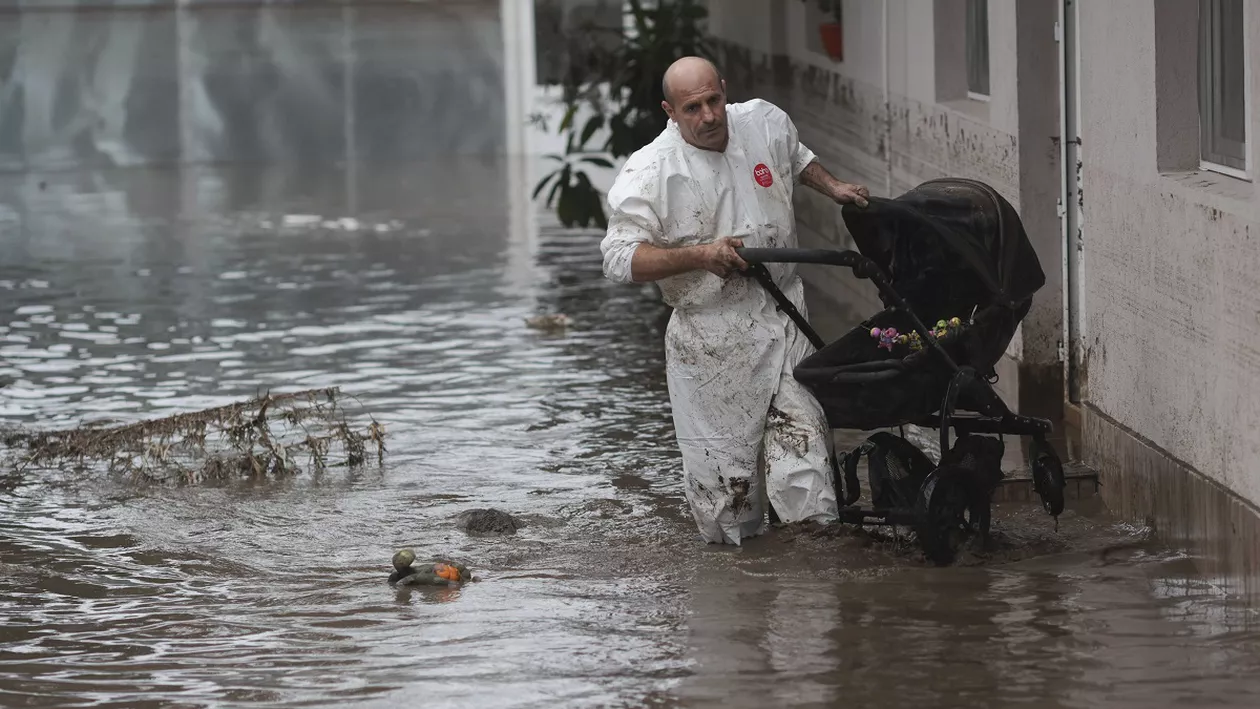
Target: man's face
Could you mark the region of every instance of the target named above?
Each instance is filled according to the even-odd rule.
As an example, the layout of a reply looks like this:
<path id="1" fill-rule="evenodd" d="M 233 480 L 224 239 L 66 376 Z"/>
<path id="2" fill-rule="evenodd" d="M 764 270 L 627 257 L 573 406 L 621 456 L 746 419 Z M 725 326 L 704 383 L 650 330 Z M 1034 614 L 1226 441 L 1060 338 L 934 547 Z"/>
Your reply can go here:
<path id="1" fill-rule="evenodd" d="M 682 136 L 688 143 L 704 149 L 720 151 L 725 149 L 728 139 L 726 116 L 726 82 L 709 79 L 698 83 L 673 88 L 673 102 L 664 102 L 663 106 L 668 115 L 678 124 Z"/>

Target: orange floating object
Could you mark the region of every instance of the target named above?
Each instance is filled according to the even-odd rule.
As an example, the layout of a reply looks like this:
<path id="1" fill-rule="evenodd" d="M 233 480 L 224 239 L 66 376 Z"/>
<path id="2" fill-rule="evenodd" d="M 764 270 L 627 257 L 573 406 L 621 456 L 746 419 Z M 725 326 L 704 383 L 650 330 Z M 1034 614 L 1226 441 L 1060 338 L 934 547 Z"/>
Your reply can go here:
<path id="1" fill-rule="evenodd" d="M 433 570 L 438 577 L 457 582 L 461 581 L 459 569 L 453 566 L 439 563 L 434 565 Z"/>

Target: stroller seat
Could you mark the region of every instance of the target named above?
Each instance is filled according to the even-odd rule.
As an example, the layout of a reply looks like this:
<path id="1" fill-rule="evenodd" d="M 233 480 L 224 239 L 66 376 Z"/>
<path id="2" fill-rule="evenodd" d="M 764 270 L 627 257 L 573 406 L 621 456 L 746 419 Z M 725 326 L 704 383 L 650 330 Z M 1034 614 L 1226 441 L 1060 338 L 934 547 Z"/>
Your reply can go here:
<path id="1" fill-rule="evenodd" d="M 1008 201 L 986 184 L 952 177 L 927 182 L 895 199 L 873 199 L 867 208 L 845 205 L 842 215 L 861 253 L 887 273 L 891 287 L 920 321 L 929 325 L 957 317 L 964 326 L 939 341 L 956 365 L 970 368 L 990 382 L 996 379 L 996 366 L 1031 306 L 1033 296 L 1046 279 L 1020 221 Z M 793 374 L 820 401 L 832 428 L 870 430 L 904 425 L 938 412 L 954 372 L 926 347 L 917 351 L 903 344 L 884 350 L 870 332 L 891 327 L 904 334 L 914 330 L 913 319 L 881 293 L 885 308 L 802 361 Z M 957 403 L 959 410 L 992 412 L 990 397 L 963 392 Z"/>

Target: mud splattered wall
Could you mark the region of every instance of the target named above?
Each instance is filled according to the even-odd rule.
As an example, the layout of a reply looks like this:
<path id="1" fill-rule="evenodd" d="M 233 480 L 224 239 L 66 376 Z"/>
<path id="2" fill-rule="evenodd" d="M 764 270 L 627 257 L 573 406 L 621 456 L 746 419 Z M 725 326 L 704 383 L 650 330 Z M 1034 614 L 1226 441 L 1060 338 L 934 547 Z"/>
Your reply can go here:
<path id="1" fill-rule="evenodd" d="M 986 101 L 968 97 L 966 78 L 966 0 L 888 0 L 886 49 L 884 2 L 843 2 L 844 55 L 837 61 L 811 46 L 811 37 L 827 19 L 802 0 L 743 0 L 709 4 L 732 99 L 759 96 L 778 103 L 792 115 L 803 138 L 839 178 L 868 185 L 874 194 L 897 195 L 928 179 L 946 176 L 974 177 L 992 185 L 1020 209 L 1049 280 L 1008 352 L 1011 356 L 1056 367 L 1061 314 L 1059 223 L 1055 213 L 1057 161 L 1052 137 L 1057 126 L 1057 89 L 1053 38 L 1054 6 L 1035 7 L 1003 2 L 988 2 L 988 27 L 990 94 Z M 833 204 L 806 189 L 797 197 L 800 234 L 805 242 L 847 247 L 850 243 Z M 805 269 L 806 276 L 828 289 L 875 304 L 871 289 L 829 269 Z M 1037 62 L 1017 60 L 1020 51 L 1030 56 L 1043 51 L 1050 76 L 1028 70 Z M 1028 129 L 1028 145 L 1021 145 L 1021 128 Z M 1020 116 L 1018 106 L 1032 106 L 1028 116 Z M 1034 195 L 1035 203 L 1022 205 L 1025 195 Z M 1043 119 L 1025 125 L 1029 116 Z"/>
<path id="2" fill-rule="evenodd" d="M 1157 34 L 1159 25 L 1193 27 L 1195 4 L 1123 1 L 1081 4 L 1082 104 L 1085 216 L 1085 325 L 1088 402 L 1103 414 L 1255 504 L 1260 504 L 1260 194 L 1251 180 L 1199 169 L 1196 91 L 1183 91 L 1187 77 L 1178 73 L 1188 63 L 1192 83 L 1197 44 L 1194 30 Z M 1246 23 L 1253 97 L 1260 83 L 1260 13 L 1251 12 Z M 1258 124 L 1254 110 L 1245 120 L 1253 166 Z M 1157 14 L 1180 11 L 1190 15 L 1180 19 Z M 1191 126 L 1191 130 L 1162 130 L 1176 124 Z"/>
<path id="3" fill-rule="evenodd" d="M 497 0 L 462 0 L 453 3 L 386 1 L 300 5 L 262 0 L 194 0 L 190 2 L 126 0 L 59 0 L 35 2 L 0 0 L 0 170 L 17 170 L 187 162 L 319 162 L 347 158 L 408 159 L 439 154 L 496 154 L 504 149 L 502 45 Z M 436 22 L 457 14 L 460 22 Z"/>

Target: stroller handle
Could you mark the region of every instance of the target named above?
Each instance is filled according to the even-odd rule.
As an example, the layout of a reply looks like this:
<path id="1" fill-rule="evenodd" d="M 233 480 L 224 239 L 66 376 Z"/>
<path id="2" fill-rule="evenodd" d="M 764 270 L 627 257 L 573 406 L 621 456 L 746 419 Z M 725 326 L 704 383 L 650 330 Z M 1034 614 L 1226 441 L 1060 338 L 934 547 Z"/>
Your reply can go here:
<path id="1" fill-rule="evenodd" d="M 744 260 L 751 263 L 808 263 L 850 267 L 856 266 L 865 259 L 860 253 L 849 250 L 844 251 L 820 249 L 782 248 L 747 248 L 741 247 L 734 250 Z"/>
<path id="2" fill-rule="evenodd" d="M 747 248 L 742 247 L 734 249 L 739 256 L 751 265 L 766 263 L 803 263 L 827 265 L 851 268 L 857 278 L 870 278 L 882 291 L 888 284 L 887 277 L 875 262 L 859 253 L 851 250 L 808 249 L 794 248 Z"/>

